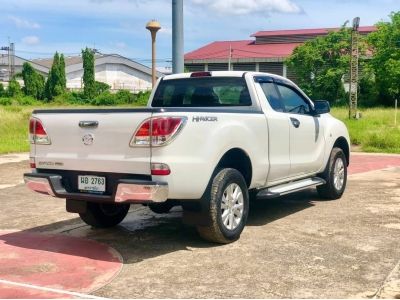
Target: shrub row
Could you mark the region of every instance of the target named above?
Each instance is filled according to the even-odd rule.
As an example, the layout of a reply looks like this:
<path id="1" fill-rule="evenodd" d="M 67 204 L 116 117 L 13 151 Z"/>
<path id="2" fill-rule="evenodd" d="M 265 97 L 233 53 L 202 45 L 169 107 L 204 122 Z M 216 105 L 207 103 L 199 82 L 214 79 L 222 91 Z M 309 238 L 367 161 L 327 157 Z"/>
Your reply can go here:
<path id="1" fill-rule="evenodd" d="M 141 106 L 146 106 L 150 93 L 149 91 L 145 92 L 141 92 L 134 94 L 127 90 L 119 90 L 118 92 L 114 93 L 107 91 L 101 93 L 92 99 L 85 99 L 83 92 L 67 92 L 55 97 L 51 103 L 57 105 L 85 105 L 108 106 L 126 105 Z M 15 105 L 38 106 L 45 104 L 45 102 L 37 100 L 33 97 L 20 94 L 13 97 L 0 97 L 0 105 Z"/>

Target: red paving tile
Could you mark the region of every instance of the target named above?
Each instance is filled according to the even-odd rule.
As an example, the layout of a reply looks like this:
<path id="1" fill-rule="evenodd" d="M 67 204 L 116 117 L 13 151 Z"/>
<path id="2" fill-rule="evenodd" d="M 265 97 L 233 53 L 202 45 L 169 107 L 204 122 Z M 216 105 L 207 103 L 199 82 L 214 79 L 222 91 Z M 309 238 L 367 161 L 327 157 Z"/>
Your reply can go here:
<path id="1" fill-rule="evenodd" d="M 395 167 L 400 167 L 400 156 L 378 155 L 357 155 L 359 154 L 350 156 L 350 165 L 348 171 L 349 175 L 353 174 L 362 173 L 370 171 L 388 168 Z"/>
<path id="2" fill-rule="evenodd" d="M 20 283 L 80 293 L 89 293 L 107 284 L 118 274 L 122 266 L 120 255 L 114 250 L 106 245 L 87 239 L 71 237 L 64 235 L 46 235 L 29 232 L 8 232 L 0 231 L 0 279 Z M 1 282 L 0 289 L 0 298 L 53 298 L 54 292 L 42 292 L 34 289 L 10 286 Z M 68 295 L 61 295 L 62 298 L 72 298 Z"/>
<path id="3" fill-rule="evenodd" d="M 16 287 L 11 285 L 5 284 L 0 283 L 0 298 L 5 299 L 59 299 L 74 298 L 69 295 L 58 293 L 54 293 L 21 287 Z"/>

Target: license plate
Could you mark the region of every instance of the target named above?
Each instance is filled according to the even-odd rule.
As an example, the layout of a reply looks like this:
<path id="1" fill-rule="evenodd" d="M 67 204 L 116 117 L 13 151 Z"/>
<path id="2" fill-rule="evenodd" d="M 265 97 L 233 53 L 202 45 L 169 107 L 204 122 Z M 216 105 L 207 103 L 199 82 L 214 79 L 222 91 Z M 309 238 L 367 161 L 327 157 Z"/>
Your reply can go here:
<path id="1" fill-rule="evenodd" d="M 99 193 L 104 193 L 106 189 L 106 179 L 105 177 L 93 176 L 78 176 L 78 189 L 82 191 L 88 192 Z"/>

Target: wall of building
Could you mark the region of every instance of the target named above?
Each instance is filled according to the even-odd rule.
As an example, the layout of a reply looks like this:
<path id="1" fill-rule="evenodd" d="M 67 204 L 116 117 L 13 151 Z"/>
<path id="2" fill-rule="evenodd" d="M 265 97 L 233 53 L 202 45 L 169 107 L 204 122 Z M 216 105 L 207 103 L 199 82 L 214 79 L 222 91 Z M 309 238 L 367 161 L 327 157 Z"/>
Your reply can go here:
<path id="1" fill-rule="evenodd" d="M 286 77 L 294 81 L 296 80 L 294 73 L 285 66 L 283 62 L 256 62 L 252 63 L 232 63 L 231 70 L 240 71 L 256 71 L 270 73 Z M 186 63 L 185 68 L 188 72 L 209 71 L 224 71 L 228 70 L 228 63 L 209 63 L 199 64 L 201 63 L 194 64 L 190 64 Z"/>
<path id="2" fill-rule="evenodd" d="M 95 71 L 95 75 L 96 81 L 104 82 L 111 86 L 111 88 L 116 90 L 121 89 L 126 89 L 135 92 L 143 91 L 151 89 L 151 76 L 140 71 L 121 64 L 104 64 L 96 66 Z M 67 73 L 67 88 L 74 89 L 78 89 L 82 88 L 82 84 L 83 70 L 76 71 Z"/>

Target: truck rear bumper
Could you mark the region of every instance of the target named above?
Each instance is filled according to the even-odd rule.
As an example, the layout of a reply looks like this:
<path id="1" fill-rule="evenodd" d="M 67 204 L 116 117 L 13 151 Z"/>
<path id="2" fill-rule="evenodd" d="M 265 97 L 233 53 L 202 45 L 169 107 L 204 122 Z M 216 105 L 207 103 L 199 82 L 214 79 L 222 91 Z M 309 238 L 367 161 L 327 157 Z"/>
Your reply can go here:
<path id="1" fill-rule="evenodd" d="M 113 195 L 109 195 L 85 193 L 68 192 L 62 184 L 62 176 L 57 174 L 39 173 L 27 173 L 23 175 L 27 187 L 33 191 L 55 197 L 77 200 L 98 202 L 121 203 L 158 203 L 165 202 L 168 197 L 168 184 L 164 182 L 159 182 L 142 180 L 124 179 L 117 180 L 117 186 Z"/>

